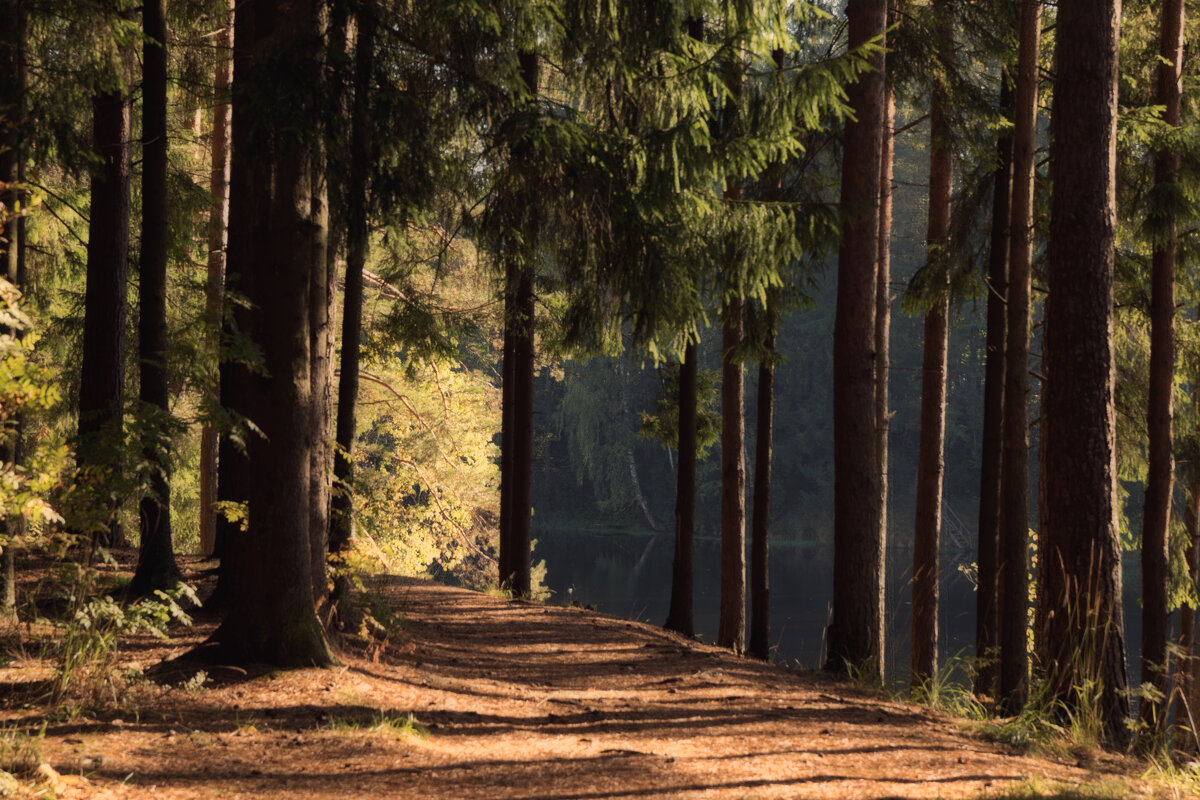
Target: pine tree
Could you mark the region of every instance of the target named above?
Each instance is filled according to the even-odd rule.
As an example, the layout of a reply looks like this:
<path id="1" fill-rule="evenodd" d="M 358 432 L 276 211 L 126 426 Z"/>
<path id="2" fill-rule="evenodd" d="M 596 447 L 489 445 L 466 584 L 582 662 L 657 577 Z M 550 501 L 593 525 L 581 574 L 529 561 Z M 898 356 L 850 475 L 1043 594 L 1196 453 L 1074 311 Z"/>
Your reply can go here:
<path id="1" fill-rule="evenodd" d="M 875 291 L 877 281 L 878 205 L 883 129 L 883 56 L 880 52 L 871 58 L 870 69 L 846 90 L 855 117 L 845 128 L 841 203 L 848 210 L 839 257 L 837 309 L 834 338 L 835 549 L 833 607 L 827 665 L 832 669 L 862 668 L 867 676 L 883 679 L 883 567 L 884 545 L 876 472 Z M 886 0 L 851 0 L 847 7 L 851 50 L 880 39 L 886 29 L 887 5 Z"/>
<path id="2" fill-rule="evenodd" d="M 1053 185 L 1049 251 L 1049 293 L 1046 309 L 1045 361 L 1047 376 L 1043 416 L 1045 501 L 1042 513 L 1038 615 L 1039 650 L 1050 696 L 1069 709 L 1090 701 L 1080 693 L 1098 694 L 1098 709 L 1107 740 L 1123 740 L 1129 707 L 1125 664 L 1115 466 L 1113 319 L 1113 276 L 1116 227 L 1115 188 L 1115 151 L 1120 0 L 1097 4 L 1066 0 L 1058 5 L 1055 57 L 1055 90 L 1051 129 L 1051 177 Z"/>

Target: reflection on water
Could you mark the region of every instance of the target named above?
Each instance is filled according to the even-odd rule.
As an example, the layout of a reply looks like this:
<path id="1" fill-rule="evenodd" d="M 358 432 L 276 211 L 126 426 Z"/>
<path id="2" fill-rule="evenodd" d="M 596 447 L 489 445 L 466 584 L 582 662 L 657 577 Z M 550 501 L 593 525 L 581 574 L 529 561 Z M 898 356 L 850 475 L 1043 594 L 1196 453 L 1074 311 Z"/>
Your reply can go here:
<path id="1" fill-rule="evenodd" d="M 553 592 L 551 602 L 593 604 L 599 611 L 661 625 L 668 611 L 673 547 L 671 537 L 578 532 L 540 531 L 537 537 L 536 558 L 547 561 L 547 583 Z M 771 555 L 771 638 L 777 662 L 808 668 L 821 666 L 832 591 L 832 549 L 773 545 Z M 942 554 L 939 613 L 939 651 L 942 664 L 955 656 L 974 656 L 976 594 L 972 583 L 958 567 L 974 559 L 973 554 Z M 886 589 L 887 669 L 889 681 L 907 681 L 911 620 L 911 549 L 888 552 Z M 720 549 L 718 540 L 696 541 L 695 617 L 697 632 L 704 641 L 715 642 L 719 607 Z M 1126 638 L 1131 663 L 1136 665 L 1136 648 L 1140 635 L 1140 609 L 1127 581 L 1125 604 Z"/>

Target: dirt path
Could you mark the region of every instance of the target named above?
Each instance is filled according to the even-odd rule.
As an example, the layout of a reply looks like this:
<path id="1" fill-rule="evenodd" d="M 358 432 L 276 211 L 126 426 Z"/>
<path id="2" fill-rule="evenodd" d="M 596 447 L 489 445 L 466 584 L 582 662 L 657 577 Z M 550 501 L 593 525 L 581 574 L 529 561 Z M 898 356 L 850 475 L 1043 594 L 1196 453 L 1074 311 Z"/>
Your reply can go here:
<path id="1" fill-rule="evenodd" d="M 388 579 L 377 592 L 404 617 L 403 631 L 381 659 L 348 657 L 341 668 L 265 674 L 199 690 L 150 688 L 120 716 L 49 725 L 41 744 L 44 758 L 60 773 L 59 796 L 162 797 L 295 797 L 536 798 L 550 800 L 631 797 L 736 798 L 970 798 L 1003 793 L 1034 775 L 1087 785 L 1098 777 L 1078 767 L 1013 755 L 966 733 L 959 723 L 916 707 L 873 699 L 843 684 L 742 659 L 646 625 L 573 609 L 519 603 L 416 580 Z M 403 731 L 409 713 L 428 736 Z"/>

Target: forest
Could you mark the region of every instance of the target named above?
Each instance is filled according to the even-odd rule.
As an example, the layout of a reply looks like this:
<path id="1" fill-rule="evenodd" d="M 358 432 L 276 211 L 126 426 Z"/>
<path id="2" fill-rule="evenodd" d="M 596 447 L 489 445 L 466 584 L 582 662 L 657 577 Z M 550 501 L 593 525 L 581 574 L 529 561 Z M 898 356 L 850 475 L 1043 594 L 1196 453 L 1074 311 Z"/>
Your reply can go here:
<path id="1" fill-rule="evenodd" d="M 419 581 L 473 591 L 514 609 L 562 607 L 630 615 L 668 631 L 665 647 L 711 646 L 731 663 L 782 665 L 984 721 L 1013 738 L 1056 734 L 1181 770 L 1200 788 L 1200 468 L 1200 183 L 1199 66 L 1187 47 L 1196 16 L 1185 1 L 863 0 L 0 0 L 0 651 L 4 670 L 40 651 L 36 706 L 96 716 L 127 689 L 114 675 L 120 649 L 203 622 L 153 670 L 275 674 L 416 657 L 449 624 L 446 610 L 385 602 L 393 578 L 430 603 L 472 604 Z M 0 718 L 0 777 L 17 734 Z"/>

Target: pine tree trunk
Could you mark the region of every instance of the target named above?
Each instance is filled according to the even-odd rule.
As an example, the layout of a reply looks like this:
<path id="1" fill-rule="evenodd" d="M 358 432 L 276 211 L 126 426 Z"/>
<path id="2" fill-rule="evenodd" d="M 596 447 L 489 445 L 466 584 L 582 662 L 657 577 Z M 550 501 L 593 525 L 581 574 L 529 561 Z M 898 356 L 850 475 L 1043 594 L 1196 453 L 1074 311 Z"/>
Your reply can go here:
<path id="1" fill-rule="evenodd" d="M 914 543 L 912 656 L 911 680 L 914 687 L 930 683 L 937 676 L 939 547 L 944 466 L 944 446 L 948 342 L 949 288 L 949 241 L 953 171 L 949 100 L 942 80 L 935 77 L 931 100 L 930 180 L 927 241 L 927 255 L 937 298 L 925 316 L 921 417 Z M 935 0 L 934 7 L 938 56 L 948 74 L 953 72 L 953 28 L 947 0 Z"/>
<path id="2" fill-rule="evenodd" d="M 232 78 L 233 16 L 233 1 L 229 0 L 227 7 L 227 26 L 222 30 L 217 47 L 214 90 L 217 101 L 213 111 L 210 184 L 211 205 L 208 230 L 208 247 L 205 319 L 213 334 L 210 345 L 214 351 L 218 350 L 225 282 L 226 248 L 228 239 L 230 162 L 230 107 L 227 96 Z M 219 432 L 214 426 L 205 424 L 202 429 L 200 456 L 200 512 L 199 525 L 200 553 L 208 557 L 215 553 L 217 518 L 217 475 L 219 448 Z"/>
<path id="3" fill-rule="evenodd" d="M 1007 714 L 1015 713 L 1024 705 L 1028 690 L 1028 654 L 1029 441 L 1028 434 L 1029 351 L 1031 272 L 1038 79 L 1038 61 L 1042 6 L 1040 0 L 1023 0 L 1020 10 L 1016 100 L 1013 139 L 1013 175 L 1009 279 L 1007 297 L 1007 320 L 1001 489 L 999 595 L 1000 621 L 999 701 Z"/>
<path id="4" fill-rule="evenodd" d="M 174 556 L 170 512 L 170 431 L 166 426 L 170 416 L 167 377 L 166 285 L 168 236 L 167 203 L 167 70 L 165 0 L 145 0 L 143 7 L 143 29 L 146 39 L 143 50 L 142 191 L 142 232 L 139 267 L 139 391 L 144 413 L 153 414 L 142 440 L 142 457 L 149 467 L 149 491 L 139 504 L 140 536 L 139 560 L 130 587 L 132 594 L 143 595 L 155 590 L 172 588 L 181 577 Z"/>
<path id="5" fill-rule="evenodd" d="M 1168 588 L 1169 580 L 1169 530 L 1174 469 L 1173 436 L 1173 395 L 1175 368 L 1175 313 L 1176 230 L 1174 208 L 1167 209 L 1166 239 L 1155 245 L 1152 256 L 1151 339 L 1148 409 L 1148 471 L 1143 520 L 1142 545 L 1143 619 L 1141 649 L 1141 684 L 1151 684 L 1164 699 L 1160 702 L 1143 698 L 1138 714 L 1153 735 L 1162 733 L 1167 722 L 1168 659 L 1167 646 L 1169 623 Z M 1184 0 L 1164 0 L 1162 16 L 1157 102 L 1164 107 L 1163 122 L 1177 128 L 1180 121 L 1184 12 Z M 1153 172 L 1156 185 L 1176 185 L 1180 161 L 1177 153 L 1165 150 L 1157 155 Z"/>
<path id="6" fill-rule="evenodd" d="M 505 270 L 503 295 L 504 315 L 503 329 L 500 466 L 501 470 L 500 493 L 500 528 L 498 562 L 498 586 L 504 591 L 511 593 L 511 583 L 513 578 L 512 547 L 513 448 L 514 438 L 515 341 L 516 337 L 515 317 L 516 313 L 515 302 L 517 278 L 517 268 L 512 257 L 505 260 Z"/>
<path id="7" fill-rule="evenodd" d="M 355 81 L 351 128 L 350 174 L 346 197 L 346 262 L 336 429 L 337 452 L 334 463 L 334 484 L 330 524 L 329 547 L 331 554 L 343 554 L 348 547 L 353 531 L 353 458 L 357 429 L 357 401 L 360 367 L 360 353 L 363 298 L 363 272 L 369 249 L 367 190 L 367 175 L 370 143 L 368 138 L 370 103 L 374 53 L 375 18 L 363 12 L 358 19 L 358 38 L 355 51 Z"/>
<path id="8" fill-rule="evenodd" d="M 881 526 L 877 466 L 875 350 L 878 222 L 884 107 L 883 57 L 881 53 L 872 59 L 872 68 L 847 88 L 848 101 L 856 117 L 845 128 L 841 198 L 843 208 L 856 210 L 845 222 L 839 256 L 837 306 L 834 337 L 834 429 L 835 507 L 833 601 L 827 667 L 834 670 L 861 669 L 866 678 L 883 680 L 883 567 L 885 538 Z M 887 20 L 887 0 L 849 0 L 849 46 L 853 49 L 884 34 Z"/>
<path id="9" fill-rule="evenodd" d="M 697 437 L 697 343 L 689 340 L 680 369 L 678 406 L 678 460 L 677 491 L 675 513 L 675 534 L 670 606 L 664 627 L 678 632 L 689 638 L 694 635 L 693 598 L 694 574 L 694 526 Z"/>
<path id="10" fill-rule="evenodd" d="M 895 97 L 892 85 L 889 81 L 885 87 L 882 151 L 881 160 L 879 226 L 877 258 L 875 334 L 876 357 L 875 362 L 876 397 L 875 402 L 876 471 L 878 476 L 879 527 L 885 543 L 882 547 L 885 551 L 888 528 L 889 456 L 889 437 L 891 413 L 889 409 L 890 333 L 891 308 L 890 255 L 892 233 L 894 162 L 894 133 Z M 889 13 L 889 26 L 894 16 L 894 7 Z"/>
<path id="11" fill-rule="evenodd" d="M 514 596 L 527 598 L 531 593 L 531 545 L 534 413 L 534 378 L 535 354 L 534 331 L 535 295 L 533 262 L 538 238 L 536 214 L 531 214 L 523 234 L 523 250 L 516 270 L 515 283 L 512 355 L 512 461 L 510 465 L 510 479 L 512 490 L 509 503 L 510 527 L 507 567 L 511 576 L 511 591 Z M 531 97 L 538 97 L 540 61 L 536 53 L 526 51 L 519 54 L 521 73 Z M 522 169 L 533 169 L 527 145 L 521 144 L 521 154 L 515 156 Z M 526 202 L 535 205 L 537 198 L 526 198 Z"/>
<path id="12" fill-rule="evenodd" d="M 986 354 L 978 539 L 978 575 L 975 654 L 977 665 L 974 687 L 976 695 L 995 698 L 997 689 L 1000 621 L 998 604 L 1000 523 L 1004 392 L 1005 388 L 1006 304 L 1008 285 L 1013 156 L 1012 134 L 1007 133 L 999 138 L 997 145 L 998 166 L 993 175 L 994 182 L 988 276 Z M 1007 119 L 1012 117 L 1014 100 L 1012 83 L 1006 68 L 1001 77 L 1000 109 Z"/>
<path id="13" fill-rule="evenodd" d="M 259 125 L 275 126 L 271 136 L 256 139 L 250 148 L 234 148 L 233 159 L 247 161 L 253 180 L 249 181 L 252 240 L 230 252 L 230 272 L 253 274 L 248 295 L 253 310 L 250 333 L 262 352 L 264 371 L 251 378 L 251 418 L 263 433 L 249 438 L 248 531 L 227 544 L 235 556 L 231 573 L 230 612 L 210 640 L 217 645 L 209 655 L 234 664 L 258 662 L 288 666 L 329 664 L 334 660 L 314 608 L 311 538 L 310 472 L 313 443 L 311 323 L 312 270 L 325 268 L 325 232 L 319 181 L 320 154 L 311 142 L 280 126 L 287 94 L 253 73 L 254 61 L 268 60 L 313 92 L 318 84 L 318 8 L 313 0 L 283 0 L 238 8 L 237 35 L 251 34 L 245 72 L 235 70 L 235 96 L 260 113 Z M 253 19 L 248 31 L 242 27 L 244 17 Z"/>
<path id="14" fill-rule="evenodd" d="M 24 289 L 24 220 L 16 213 L 23 204 L 22 191 L 19 185 L 24 179 L 24 144 L 26 73 L 25 56 L 26 16 L 23 4 L 18 0 L 10 0 L 0 11 L 0 17 L 6 24 L 0 36 L 0 116 L 7 124 L 0 129 L 0 201 L 4 209 L 0 221 L 0 247 L 4 256 L 0 259 L 5 279 L 19 291 Z M 9 509 L 0 513 L 0 619 L 14 619 L 16 614 L 15 548 L 23 533 L 23 518 Z M 22 419 L 18 413 L 10 419 L 0 439 L 0 465 L 17 467 L 22 463 L 21 447 Z M 23 331 L 9 330 L 8 335 L 23 336 Z"/>
<path id="15" fill-rule="evenodd" d="M 1178 752 L 1196 754 L 1198 747 L 1197 722 L 1200 722 L 1200 682 L 1198 678 L 1198 660 L 1197 635 L 1200 631 L 1197 626 L 1196 609 L 1185 603 L 1180 610 L 1180 628 L 1178 640 L 1180 659 L 1176 672 L 1177 678 L 1177 690 L 1175 694 L 1175 710 L 1176 728 L 1175 747 Z M 1187 573 L 1194 586 L 1200 578 L 1200 510 L 1197 505 L 1200 500 L 1200 469 L 1193 463 L 1185 517 L 1185 528 L 1188 538 L 1186 557 Z M 1200 396 L 1193 394 L 1193 406 L 1200 402 Z"/>
<path id="16" fill-rule="evenodd" d="M 697 342 L 689 338 L 680 367 L 678 394 L 678 454 L 679 464 L 677 476 L 675 516 L 675 532 L 670 606 L 664 627 L 678 632 L 690 638 L 694 635 L 693 597 L 694 593 L 694 537 L 697 429 L 697 383 L 698 373 Z M 693 16 L 687 18 L 685 25 L 688 35 L 697 42 L 703 40 L 703 23 L 701 18 Z"/>
<path id="17" fill-rule="evenodd" d="M 769 624 L 770 597 L 769 578 L 770 559 L 769 554 L 770 494 L 773 440 L 774 391 L 774 364 L 770 359 L 776 348 L 776 302 L 773 295 L 769 298 L 766 313 L 768 328 L 763 345 L 769 359 L 759 366 L 757 394 L 757 415 L 751 550 L 751 622 L 748 655 L 765 660 L 770 657 Z"/>
<path id="18" fill-rule="evenodd" d="M 746 610 L 745 605 L 746 577 L 745 542 L 745 493 L 746 475 L 745 466 L 744 367 L 737 354 L 743 338 L 743 301 L 735 296 L 727 296 L 722 310 L 723 342 L 721 465 L 721 589 L 717 646 L 731 648 L 736 654 L 745 651 Z M 726 198 L 741 194 L 739 189 L 726 189 Z M 726 286 L 726 295 L 734 295 L 734 290 Z"/>
<path id="19" fill-rule="evenodd" d="M 90 531 L 106 544 L 117 544 L 123 539 L 117 518 L 117 505 L 103 486 L 100 471 L 119 476 L 122 446 L 129 239 L 131 159 L 131 99 L 126 87 L 132 76 L 132 54 L 127 50 L 120 55 L 120 87 L 93 96 L 93 148 L 101 161 L 91 177 L 83 342 L 79 399 L 77 465 L 83 473 L 83 483 L 98 491 L 94 507 L 106 513 L 105 529 Z"/>
<path id="20" fill-rule="evenodd" d="M 225 283 L 221 328 L 224 356 L 219 364 L 220 405 L 238 420 L 239 435 L 224 434 L 220 437 L 217 476 L 217 500 L 226 506 L 246 506 L 251 475 L 245 443 L 253 435 L 242 423 L 251 413 L 251 371 L 247 365 L 229 356 L 244 347 L 235 347 L 239 339 L 249 337 L 253 321 L 251 312 L 244 304 L 228 302 L 230 296 L 250 297 L 254 292 L 252 265 L 255 257 L 253 247 L 259 233 L 259 219 L 265 215 L 261 198 L 256 192 L 250 157 L 237 155 L 247 153 L 252 145 L 251 131 L 257 123 L 249 96 L 255 49 L 255 18 L 252 6 L 235 8 L 231 97 L 229 195 Z M 212 596 L 206 600 L 206 607 L 222 609 L 228 604 L 245 520 L 233 519 L 225 512 L 217 515 L 213 557 L 221 559 L 217 585 Z"/>
<path id="21" fill-rule="evenodd" d="M 312 200 L 311 217 L 315 222 L 312 238 L 312 269 L 309 285 L 310 388 L 311 392 L 311 444 L 309 474 L 309 543 L 313 594 L 319 610 L 323 613 L 328 595 L 327 562 L 332 477 L 331 462 L 333 451 L 331 444 L 333 357 L 336 280 L 336 247 L 330 247 L 328 191 L 324 148 L 318 148 L 311 168 Z"/>
<path id="22" fill-rule="evenodd" d="M 1047 377 L 1043 415 L 1045 458 L 1044 552 L 1039 553 L 1043 593 L 1038 597 L 1040 648 L 1050 697 L 1073 709 L 1088 701 L 1080 693 L 1083 687 L 1098 687 L 1099 711 L 1108 741 L 1123 740 L 1129 707 L 1123 630 L 1116 474 L 1113 329 L 1113 279 L 1116 226 L 1115 187 L 1115 151 L 1120 1 L 1061 0 L 1058 6 L 1055 60 L 1056 79 L 1051 129 L 1051 179 L 1053 187 L 1048 258 L 1049 276 L 1044 354 Z"/>

